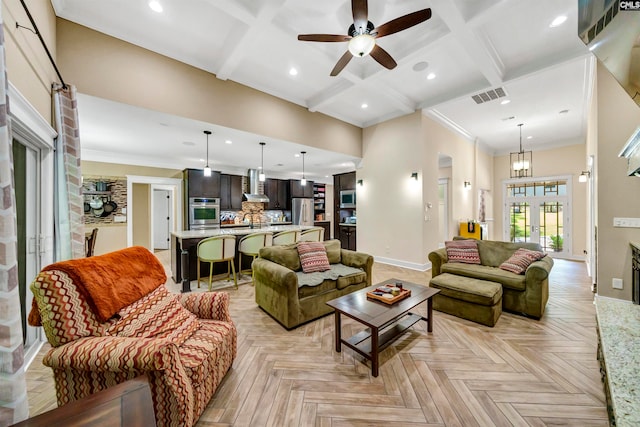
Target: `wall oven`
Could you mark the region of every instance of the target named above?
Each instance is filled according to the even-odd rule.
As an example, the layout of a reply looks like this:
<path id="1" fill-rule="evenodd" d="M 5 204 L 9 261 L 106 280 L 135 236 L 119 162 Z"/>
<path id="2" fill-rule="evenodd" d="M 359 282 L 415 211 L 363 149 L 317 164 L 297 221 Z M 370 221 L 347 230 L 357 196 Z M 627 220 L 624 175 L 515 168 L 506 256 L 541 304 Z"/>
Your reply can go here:
<path id="1" fill-rule="evenodd" d="M 218 228 L 220 227 L 220 199 L 218 198 L 190 197 L 189 200 L 189 229 L 192 230 Z"/>
<path id="2" fill-rule="evenodd" d="M 340 202 L 340 208 L 345 209 L 356 208 L 356 190 L 343 190 L 339 192 Z"/>

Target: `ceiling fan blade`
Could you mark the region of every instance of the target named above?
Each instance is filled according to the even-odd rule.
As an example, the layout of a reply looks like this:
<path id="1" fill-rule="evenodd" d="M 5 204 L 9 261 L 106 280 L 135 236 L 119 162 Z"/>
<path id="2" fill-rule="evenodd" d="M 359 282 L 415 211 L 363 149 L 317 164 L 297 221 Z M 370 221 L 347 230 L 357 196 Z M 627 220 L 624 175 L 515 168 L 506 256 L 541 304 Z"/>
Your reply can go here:
<path id="1" fill-rule="evenodd" d="M 333 69 L 330 74 L 332 76 L 337 76 L 345 67 L 349 62 L 353 56 L 348 50 L 338 61 Z"/>
<path id="2" fill-rule="evenodd" d="M 356 29 L 360 28 L 367 29 L 368 19 L 368 0 L 352 0 L 352 12 L 354 21 L 354 25 Z"/>
<path id="3" fill-rule="evenodd" d="M 353 37 L 346 35 L 341 35 L 319 34 L 306 34 L 304 35 L 298 35 L 298 40 L 302 41 L 321 42 L 344 42 L 349 40 Z"/>
<path id="4" fill-rule="evenodd" d="M 391 57 L 391 55 L 382 48 L 376 44 L 370 54 L 376 61 L 388 69 L 394 69 L 397 65 L 396 61 Z"/>
<path id="5" fill-rule="evenodd" d="M 432 16 L 431 9 L 429 8 L 418 11 L 399 17 L 379 26 L 372 31 L 372 33 L 378 33 L 374 36 L 378 38 L 393 34 L 411 27 L 427 20 Z"/>

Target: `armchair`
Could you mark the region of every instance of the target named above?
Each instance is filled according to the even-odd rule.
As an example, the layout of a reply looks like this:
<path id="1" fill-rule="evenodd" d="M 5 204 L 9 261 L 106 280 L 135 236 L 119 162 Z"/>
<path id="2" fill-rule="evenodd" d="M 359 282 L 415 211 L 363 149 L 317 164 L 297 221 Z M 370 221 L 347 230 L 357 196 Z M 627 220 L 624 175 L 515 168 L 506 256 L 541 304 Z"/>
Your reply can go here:
<path id="1" fill-rule="evenodd" d="M 143 247 L 132 247 L 108 254 L 58 263 L 45 267 L 30 286 L 35 300 L 28 321 L 35 326 L 42 325 L 52 349 L 43 357 L 43 364 L 53 369 L 58 405 L 63 405 L 142 374 L 148 375 L 158 426 L 193 426 L 196 422 L 235 359 L 237 338 L 236 329 L 229 315 L 229 295 L 221 292 L 175 295 L 166 290 L 164 269 L 155 256 Z"/>

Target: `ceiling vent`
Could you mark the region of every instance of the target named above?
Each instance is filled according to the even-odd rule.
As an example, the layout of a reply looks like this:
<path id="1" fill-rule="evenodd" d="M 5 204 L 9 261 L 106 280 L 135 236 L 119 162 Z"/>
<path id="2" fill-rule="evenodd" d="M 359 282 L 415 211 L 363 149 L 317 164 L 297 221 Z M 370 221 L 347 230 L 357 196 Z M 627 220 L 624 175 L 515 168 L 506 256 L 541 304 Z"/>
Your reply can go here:
<path id="1" fill-rule="evenodd" d="M 491 90 L 473 95 L 472 98 L 477 104 L 481 104 L 490 101 L 507 96 L 503 88 L 499 87 Z"/>

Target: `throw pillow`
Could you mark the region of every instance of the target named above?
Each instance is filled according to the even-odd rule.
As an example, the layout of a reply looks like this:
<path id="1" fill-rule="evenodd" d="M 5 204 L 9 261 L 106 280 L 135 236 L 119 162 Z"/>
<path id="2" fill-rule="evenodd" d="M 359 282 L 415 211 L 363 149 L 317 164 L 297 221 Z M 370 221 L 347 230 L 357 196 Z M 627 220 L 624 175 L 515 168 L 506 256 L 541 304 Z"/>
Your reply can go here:
<path id="1" fill-rule="evenodd" d="M 519 248 L 511 257 L 499 266 L 499 268 L 517 274 L 524 274 L 530 264 L 543 258 L 546 254 L 542 252 L 531 250 L 524 248 Z"/>
<path id="2" fill-rule="evenodd" d="M 115 318 L 111 319 L 106 326 L 105 335 L 128 337 L 166 339 L 179 346 L 200 326 L 196 316 L 183 307 L 178 300 L 177 296 L 170 293 L 165 286 L 160 286 L 155 290 L 132 304 L 120 310 Z"/>
<path id="3" fill-rule="evenodd" d="M 297 245 L 301 266 L 304 273 L 319 272 L 330 270 L 330 264 L 327 255 L 326 249 L 323 243 L 319 242 L 299 242 Z"/>
<path id="4" fill-rule="evenodd" d="M 462 240 L 446 241 L 445 244 L 447 254 L 448 262 L 452 262 L 472 264 L 481 264 L 481 262 L 478 250 L 477 241 L 472 239 L 467 240 Z"/>

